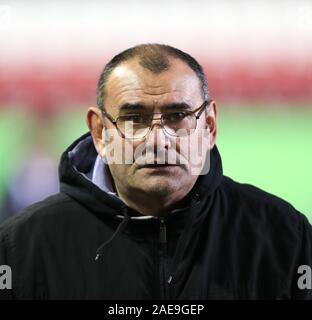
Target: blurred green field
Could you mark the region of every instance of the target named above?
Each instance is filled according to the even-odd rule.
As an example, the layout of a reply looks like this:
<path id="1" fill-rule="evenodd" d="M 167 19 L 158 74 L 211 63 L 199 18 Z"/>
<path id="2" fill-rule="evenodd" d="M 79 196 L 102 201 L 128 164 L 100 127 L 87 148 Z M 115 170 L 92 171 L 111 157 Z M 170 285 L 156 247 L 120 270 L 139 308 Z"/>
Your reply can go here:
<path id="1" fill-rule="evenodd" d="M 256 107 L 249 108 L 248 106 L 238 108 L 234 106 L 228 107 L 222 106 L 218 113 L 218 147 L 222 156 L 224 173 L 239 182 L 251 183 L 288 201 L 307 216 L 312 223 L 312 109 L 307 107 L 287 106 L 278 108 L 274 106 Z M 1 164 L 0 169 L 0 202 L 5 189 L 5 182 L 14 171 L 14 167 L 22 163 L 25 154 L 34 140 L 39 139 L 41 135 L 47 136 L 47 144 L 53 155 L 58 158 L 63 150 L 76 138 L 87 131 L 84 119 L 84 110 L 65 112 L 50 120 L 49 125 L 34 133 L 36 122 L 35 118 L 21 109 L 16 111 L 1 109 L 0 114 L 0 132 L 1 136 L 0 153 Z"/>

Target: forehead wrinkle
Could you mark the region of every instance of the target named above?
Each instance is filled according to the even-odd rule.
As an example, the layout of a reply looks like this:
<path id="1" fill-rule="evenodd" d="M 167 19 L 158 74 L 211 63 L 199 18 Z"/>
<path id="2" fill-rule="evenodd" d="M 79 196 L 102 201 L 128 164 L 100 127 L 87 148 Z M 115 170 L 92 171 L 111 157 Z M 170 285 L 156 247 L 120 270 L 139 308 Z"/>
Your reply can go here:
<path id="1" fill-rule="evenodd" d="M 177 92 L 180 92 L 180 90 L 172 90 L 170 91 L 166 91 L 159 93 L 154 93 L 146 91 L 143 91 L 143 93 L 148 95 L 155 96 L 160 96 L 165 94 L 169 94 Z"/>
<path id="2" fill-rule="evenodd" d="M 142 90 L 144 94 L 153 95 L 157 95 L 166 94 L 184 91 L 188 91 L 186 89 L 190 87 L 190 83 L 194 83 L 194 80 L 197 82 L 197 79 L 192 79 L 195 76 L 191 75 L 184 75 L 171 80 L 171 82 L 166 84 L 155 84 L 155 82 L 148 80 L 140 79 L 140 77 L 136 77 L 135 81 L 132 79 L 120 77 L 116 79 L 111 79 L 111 85 L 117 87 L 117 92 L 121 87 L 121 89 L 118 93 L 118 95 L 126 93 L 129 91 L 137 92 Z M 158 92 L 150 92 L 154 90 Z"/>
<path id="3" fill-rule="evenodd" d="M 170 79 L 170 83 L 166 80 L 165 84 L 160 83 L 162 76 L 167 77 L 167 72 L 156 76 L 155 83 L 151 77 L 144 78 L 146 74 L 150 74 L 144 70 L 132 70 L 126 67 L 121 73 L 117 74 L 117 76 L 110 78 L 110 86 L 108 85 L 106 89 L 111 88 L 107 92 L 107 98 L 109 98 L 109 93 L 113 89 L 116 94 L 110 96 L 111 104 L 118 105 L 128 102 L 146 104 L 155 106 L 169 102 L 180 102 L 180 101 L 188 103 L 189 105 L 193 105 L 198 102 L 193 101 L 195 96 L 197 96 L 197 90 L 201 91 L 198 80 L 192 71 L 185 74 L 179 75 Z M 165 96 L 171 94 L 174 95 L 169 99 Z M 139 76 L 144 73 L 144 77 Z M 162 87 L 164 91 L 160 92 Z M 150 102 L 148 98 L 152 99 Z"/>
<path id="4" fill-rule="evenodd" d="M 160 93 L 156 93 L 147 91 L 145 89 L 137 88 L 138 89 L 130 88 L 124 88 L 115 95 L 115 99 L 117 100 L 121 100 L 125 99 L 125 95 L 126 95 L 129 93 L 135 93 L 133 92 L 140 93 L 134 97 L 133 96 L 132 94 L 129 95 L 131 100 L 134 98 L 134 101 L 140 102 L 142 98 L 142 100 L 144 100 L 148 97 L 145 96 L 158 96 L 160 97 L 164 95 L 179 93 L 182 91 L 180 90 L 175 89 L 177 90 L 164 91 Z M 124 102 L 128 102 L 128 99 L 127 101 Z"/>
<path id="5" fill-rule="evenodd" d="M 115 94 L 113 99 L 118 101 L 119 100 L 123 100 L 125 95 L 129 92 L 131 93 L 138 92 L 142 91 L 143 90 L 139 88 L 135 89 L 137 88 L 123 88 L 123 89 L 119 91 Z M 129 101 L 124 101 L 127 102 Z"/>

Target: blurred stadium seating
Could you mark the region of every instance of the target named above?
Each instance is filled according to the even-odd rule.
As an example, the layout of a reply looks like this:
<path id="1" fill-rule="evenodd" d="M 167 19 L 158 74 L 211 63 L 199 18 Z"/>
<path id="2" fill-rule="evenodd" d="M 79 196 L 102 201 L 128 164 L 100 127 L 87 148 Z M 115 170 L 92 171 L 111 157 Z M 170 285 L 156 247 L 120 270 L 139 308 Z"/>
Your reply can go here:
<path id="1" fill-rule="evenodd" d="M 195 3 L 186 1 L 152 2 L 140 0 L 126 4 L 119 1 L 74 4 L 66 1 L 42 2 L 34 0 L 26 4 L 21 1 L 9 2 L 0 5 L 0 130 L 1 137 L 0 150 L 0 203 L 4 203 L 11 182 L 28 159 L 29 153 L 39 145 L 44 146 L 45 153 L 56 165 L 62 151 L 76 138 L 87 130 L 84 120 L 85 109 L 95 102 L 96 83 L 102 68 L 113 55 L 130 46 L 145 42 L 158 42 L 170 44 L 190 53 L 203 65 L 209 81 L 211 94 L 218 104 L 218 145 L 222 155 L 225 174 L 239 181 L 254 184 L 287 200 L 312 220 L 312 24 L 312 4 L 308 1 L 253 1 L 242 0 L 234 3 L 229 1 L 208 2 L 200 1 Z M 162 21 L 150 19 L 151 12 Z"/>

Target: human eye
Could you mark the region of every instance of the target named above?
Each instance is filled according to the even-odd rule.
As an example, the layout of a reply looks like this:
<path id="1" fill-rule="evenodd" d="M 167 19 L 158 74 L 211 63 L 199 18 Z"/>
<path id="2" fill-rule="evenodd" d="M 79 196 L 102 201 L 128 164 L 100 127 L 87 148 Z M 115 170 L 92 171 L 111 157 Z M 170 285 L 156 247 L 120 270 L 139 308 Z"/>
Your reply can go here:
<path id="1" fill-rule="evenodd" d="M 185 112 L 176 112 L 172 113 L 164 114 L 164 118 L 166 121 L 175 122 L 184 120 L 187 115 L 187 113 Z"/>
<path id="2" fill-rule="evenodd" d="M 146 117 L 142 115 L 137 114 L 133 114 L 131 115 L 126 115 L 122 116 L 123 121 L 127 122 L 131 122 L 135 124 L 139 124 L 147 122 L 146 121 Z"/>

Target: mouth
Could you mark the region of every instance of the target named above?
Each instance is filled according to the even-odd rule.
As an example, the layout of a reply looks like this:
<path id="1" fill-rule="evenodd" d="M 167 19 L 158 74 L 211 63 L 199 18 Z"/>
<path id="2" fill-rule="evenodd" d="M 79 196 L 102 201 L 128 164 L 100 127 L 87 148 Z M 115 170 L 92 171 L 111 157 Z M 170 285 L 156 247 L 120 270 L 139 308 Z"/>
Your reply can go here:
<path id="1" fill-rule="evenodd" d="M 140 167 L 143 168 L 156 168 L 161 167 L 159 168 L 164 167 L 174 167 L 178 166 L 176 164 L 162 163 L 149 163 L 151 164 L 146 164 Z"/>
<path id="2" fill-rule="evenodd" d="M 160 164 L 154 163 L 156 164 L 148 164 L 140 166 L 139 169 L 145 168 L 150 169 L 167 169 L 172 167 L 176 167 L 179 165 L 173 164 Z"/>

